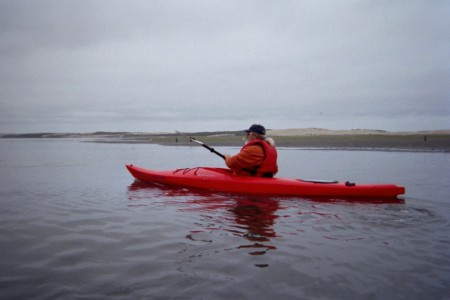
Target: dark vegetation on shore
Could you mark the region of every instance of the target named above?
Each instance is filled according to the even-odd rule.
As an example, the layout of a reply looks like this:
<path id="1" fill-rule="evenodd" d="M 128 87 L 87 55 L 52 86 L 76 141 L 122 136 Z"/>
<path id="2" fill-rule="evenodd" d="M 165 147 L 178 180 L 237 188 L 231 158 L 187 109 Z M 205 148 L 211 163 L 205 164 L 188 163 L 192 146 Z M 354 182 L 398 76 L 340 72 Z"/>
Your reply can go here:
<path id="1" fill-rule="evenodd" d="M 278 147 L 318 148 L 323 149 L 371 149 L 421 151 L 427 151 L 450 152 L 450 134 L 436 133 L 438 134 L 428 133 L 426 134 L 418 132 L 405 134 L 400 133 L 360 134 L 301 135 L 283 136 L 273 136 Z M 172 146 L 178 146 L 194 145 L 184 137 L 176 133 L 142 133 L 120 132 L 95 132 L 93 133 L 39 133 L 17 134 L 7 134 L 0 136 L 2 138 L 74 138 L 85 139 L 86 141 L 106 143 L 137 143 L 156 144 Z M 187 135 L 198 139 L 206 144 L 213 146 L 243 146 L 243 131 L 220 131 L 218 132 L 206 132 L 184 133 Z"/>

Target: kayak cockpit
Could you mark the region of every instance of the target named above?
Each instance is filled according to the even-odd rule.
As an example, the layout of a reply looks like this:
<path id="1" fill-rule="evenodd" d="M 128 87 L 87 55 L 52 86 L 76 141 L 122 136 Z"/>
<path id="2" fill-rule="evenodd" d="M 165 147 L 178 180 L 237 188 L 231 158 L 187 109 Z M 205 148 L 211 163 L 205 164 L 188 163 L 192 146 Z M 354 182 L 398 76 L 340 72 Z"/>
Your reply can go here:
<path id="1" fill-rule="evenodd" d="M 184 175 L 190 173 L 194 175 L 198 175 L 198 172 L 202 170 L 210 171 L 215 172 L 226 175 L 233 175 L 231 170 L 229 169 L 222 168 L 202 167 L 196 167 L 192 168 L 183 168 L 174 170 L 173 173 L 174 174 L 180 173 Z"/>

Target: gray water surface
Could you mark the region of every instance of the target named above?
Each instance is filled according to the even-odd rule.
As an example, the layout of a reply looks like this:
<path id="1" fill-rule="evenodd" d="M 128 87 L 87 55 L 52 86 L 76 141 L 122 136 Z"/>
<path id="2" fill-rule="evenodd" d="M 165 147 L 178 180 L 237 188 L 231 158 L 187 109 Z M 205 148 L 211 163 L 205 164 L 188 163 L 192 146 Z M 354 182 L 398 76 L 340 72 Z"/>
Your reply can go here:
<path id="1" fill-rule="evenodd" d="M 200 147 L 168 147 L 153 145 L 110 144 L 90 143 L 74 139 L 1 139 L 0 144 L 0 247 L 0 299 L 273 299 L 279 297 L 283 299 L 447 299 L 450 292 L 450 183 L 450 155 L 445 153 L 304 150 L 289 148 L 279 150 L 280 176 L 313 179 L 332 179 L 364 183 L 393 183 L 406 186 L 405 202 L 388 203 L 350 202 L 337 199 L 330 201 L 300 198 L 255 198 L 153 186 L 135 182 L 125 168 L 126 163 L 157 169 L 170 169 L 201 166 L 223 166 L 221 159 Z M 238 148 L 215 147 L 221 152 L 234 154 Z"/>

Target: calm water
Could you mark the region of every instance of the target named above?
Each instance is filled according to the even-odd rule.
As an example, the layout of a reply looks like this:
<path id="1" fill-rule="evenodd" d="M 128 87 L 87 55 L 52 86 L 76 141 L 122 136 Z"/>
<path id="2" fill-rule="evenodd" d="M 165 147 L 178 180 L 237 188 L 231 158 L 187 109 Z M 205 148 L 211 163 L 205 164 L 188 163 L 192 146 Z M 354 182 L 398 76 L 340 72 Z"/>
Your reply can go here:
<path id="1" fill-rule="evenodd" d="M 445 153 L 424 153 L 280 149 L 280 176 L 314 179 L 332 179 L 371 183 L 388 182 L 406 186 L 407 192 L 404 203 L 385 203 L 377 204 L 336 201 L 331 203 L 298 198 L 256 198 L 194 192 L 182 189 L 170 189 L 135 183 L 124 167 L 126 163 L 157 169 L 169 169 L 200 166 L 223 166 L 222 160 L 201 147 L 165 147 L 153 145 L 109 144 L 86 143 L 79 140 L 4 140 L 0 141 L 0 299 L 277 299 L 406 299 L 450 299 L 450 155 Z M 219 151 L 233 154 L 239 149 L 217 147 Z"/>

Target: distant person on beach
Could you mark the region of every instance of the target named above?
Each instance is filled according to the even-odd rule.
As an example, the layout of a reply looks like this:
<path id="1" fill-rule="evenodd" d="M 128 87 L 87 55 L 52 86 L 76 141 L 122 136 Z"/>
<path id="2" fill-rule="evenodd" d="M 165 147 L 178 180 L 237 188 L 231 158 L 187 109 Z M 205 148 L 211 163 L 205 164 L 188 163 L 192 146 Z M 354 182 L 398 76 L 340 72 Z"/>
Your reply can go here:
<path id="1" fill-rule="evenodd" d="M 225 164 L 237 175 L 252 176 L 263 177 L 273 177 L 278 172 L 277 159 L 277 149 L 276 151 L 274 140 L 265 136 L 266 132 L 264 126 L 258 124 L 254 124 L 246 131 L 245 144 L 242 148 L 239 153 L 233 156 L 225 155 Z"/>

